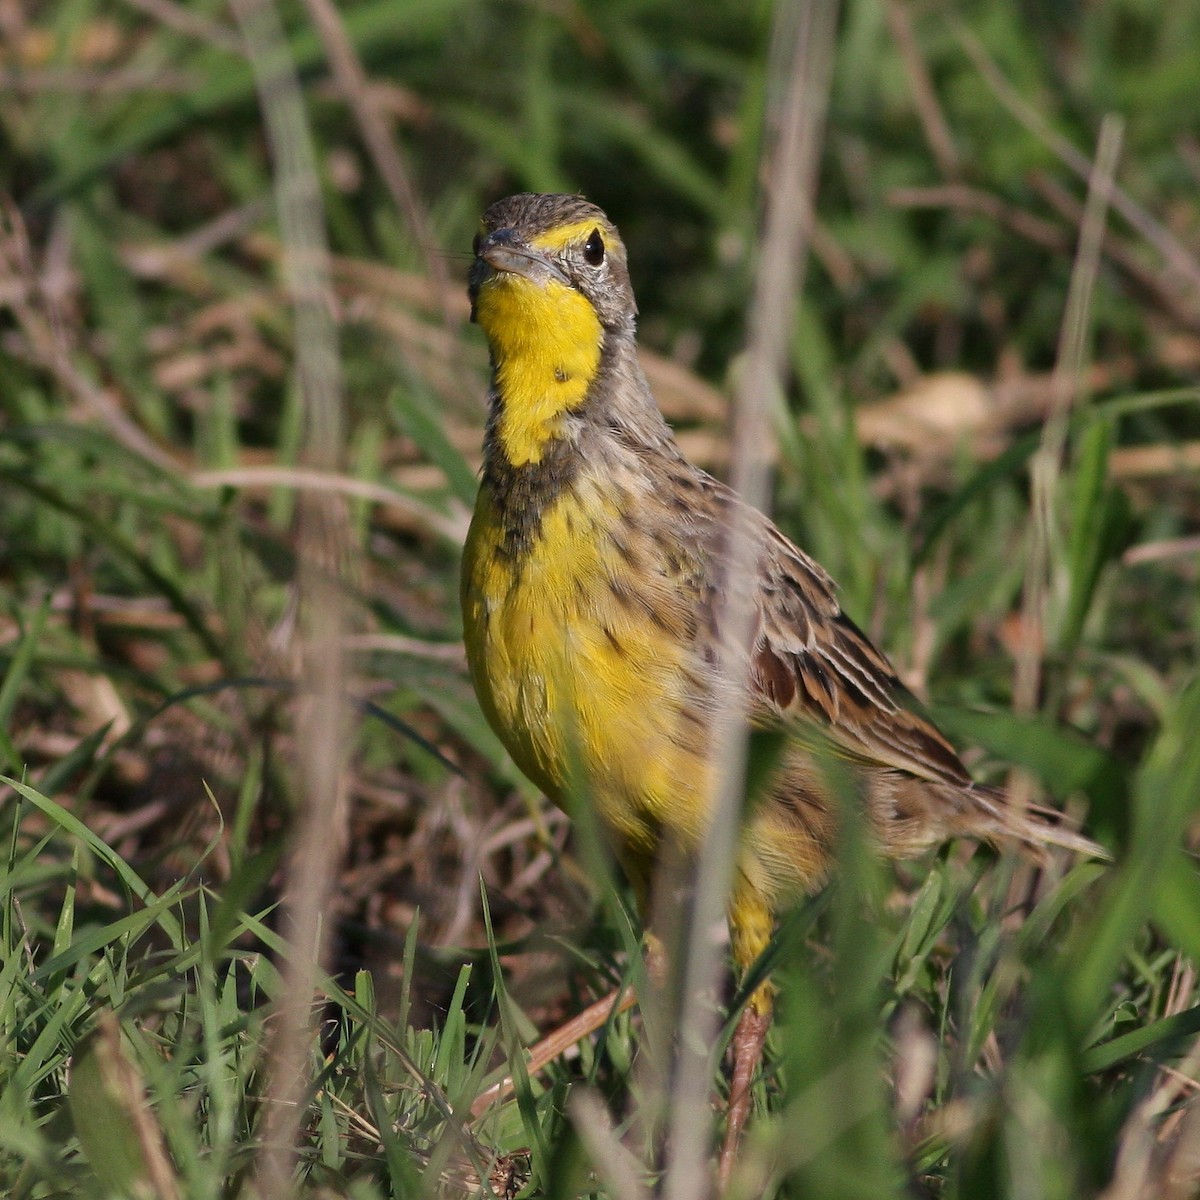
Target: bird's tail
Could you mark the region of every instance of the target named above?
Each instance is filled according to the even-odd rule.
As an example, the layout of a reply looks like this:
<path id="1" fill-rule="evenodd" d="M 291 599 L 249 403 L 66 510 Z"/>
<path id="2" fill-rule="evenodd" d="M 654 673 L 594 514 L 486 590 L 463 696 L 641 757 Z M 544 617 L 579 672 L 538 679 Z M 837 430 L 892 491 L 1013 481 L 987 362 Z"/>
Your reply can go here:
<path id="1" fill-rule="evenodd" d="M 1049 846 L 1058 846 L 1089 857 L 1110 861 L 1112 855 L 1102 846 L 1069 826 L 1064 815 L 1055 809 L 1035 804 L 1015 805 L 1010 795 L 1001 789 L 977 783 L 966 790 L 967 805 L 960 811 L 961 828 L 955 829 L 956 833 L 1001 845 L 1015 845 L 1030 858 L 1045 862 Z"/>

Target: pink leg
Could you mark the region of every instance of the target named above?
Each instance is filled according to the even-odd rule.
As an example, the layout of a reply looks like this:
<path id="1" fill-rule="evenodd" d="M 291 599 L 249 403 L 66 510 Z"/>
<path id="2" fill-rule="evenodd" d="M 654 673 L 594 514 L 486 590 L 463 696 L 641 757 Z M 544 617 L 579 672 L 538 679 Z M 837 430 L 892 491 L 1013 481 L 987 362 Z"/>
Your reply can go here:
<path id="1" fill-rule="evenodd" d="M 765 1040 L 771 1021 L 770 1005 L 763 1007 L 760 999 L 758 1005 L 752 1002 L 741 1014 L 732 1040 L 733 1060 L 725 1133 L 718 1164 L 718 1177 L 722 1187 L 727 1185 L 736 1159 L 742 1133 L 751 1106 L 751 1087 L 755 1073 L 761 1061 Z"/>

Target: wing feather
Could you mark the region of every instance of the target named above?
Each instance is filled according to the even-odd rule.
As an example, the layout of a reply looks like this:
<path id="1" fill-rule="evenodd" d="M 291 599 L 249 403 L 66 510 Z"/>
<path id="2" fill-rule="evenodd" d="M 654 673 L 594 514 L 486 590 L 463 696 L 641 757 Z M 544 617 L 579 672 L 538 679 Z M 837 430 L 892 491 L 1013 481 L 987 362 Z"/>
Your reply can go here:
<path id="1" fill-rule="evenodd" d="M 903 771 L 920 778 L 968 786 L 972 779 L 949 743 L 930 722 L 912 710 L 918 703 L 900 681 L 890 663 L 842 611 L 829 575 L 765 521 L 766 533 L 759 599 L 761 609 L 751 675 L 757 703 L 788 725 L 816 724 L 834 749 L 862 763 Z"/>

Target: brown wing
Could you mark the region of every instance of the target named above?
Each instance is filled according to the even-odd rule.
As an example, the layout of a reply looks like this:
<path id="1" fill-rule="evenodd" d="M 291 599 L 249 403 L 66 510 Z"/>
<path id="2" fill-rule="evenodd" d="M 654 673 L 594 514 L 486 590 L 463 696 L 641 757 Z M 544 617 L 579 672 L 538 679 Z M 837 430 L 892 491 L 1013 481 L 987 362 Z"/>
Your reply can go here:
<path id="1" fill-rule="evenodd" d="M 865 785 L 865 799 L 885 852 L 904 857 L 947 837 L 965 835 L 997 842 L 1014 842 L 1037 855 L 1048 842 L 1102 858 L 1105 852 L 1088 839 L 1061 825 L 1057 816 L 1032 807 L 1013 808 L 1003 793 L 975 783 L 946 738 L 917 711 L 917 702 L 899 680 L 887 659 L 840 609 L 832 579 L 816 562 L 794 546 L 760 513 L 750 517 L 763 546 L 756 587 L 756 623 L 750 669 L 752 716 L 758 723 L 783 725 L 801 748 L 806 742 L 849 759 Z M 696 673 L 710 681 L 725 576 L 721 548 L 730 528 L 730 509 L 742 503 L 722 484 L 684 464 L 691 482 L 685 493 L 693 502 L 671 506 L 676 529 L 668 547 L 672 594 L 684 591 L 692 602 L 697 650 L 705 664 Z M 819 880 L 832 829 L 823 783 L 799 755 L 790 760 L 782 807 L 769 816 L 781 838 L 774 862 L 785 878 L 808 887 Z M 696 683 L 696 697 L 701 704 L 714 701 L 704 682 Z M 798 869 L 788 853 L 809 862 L 809 869 Z M 780 811 L 790 818 L 779 824 Z"/>
<path id="2" fill-rule="evenodd" d="M 761 572 L 759 628 L 752 659 L 752 679 L 757 701 L 786 723 L 815 723 L 835 749 L 864 764 L 900 770 L 933 781 L 969 786 L 972 779 L 948 742 L 935 727 L 907 706 L 914 702 L 885 657 L 841 610 L 832 581 L 822 568 L 768 524 Z"/>

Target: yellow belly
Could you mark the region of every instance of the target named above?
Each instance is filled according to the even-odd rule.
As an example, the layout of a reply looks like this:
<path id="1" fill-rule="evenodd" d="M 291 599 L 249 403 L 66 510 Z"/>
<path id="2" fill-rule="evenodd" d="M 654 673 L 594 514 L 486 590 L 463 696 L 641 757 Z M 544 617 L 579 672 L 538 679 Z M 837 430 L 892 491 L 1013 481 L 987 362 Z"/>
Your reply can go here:
<path id="1" fill-rule="evenodd" d="M 703 834 L 707 794 L 705 740 L 698 718 L 696 676 L 689 647 L 661 627 L 670 619 L 653 606 L 672 593 L 649 573 L 632 571 L 610 536 L 621 520 L 619 511 L 600 491 L 582 482 L 545 510 L 533 546 L 515 563 L 500 552 L 501 536 L 489 493 L 481 491 L 464 557 L 463 606 L 468 659 L 485 713 L 520 768 L 560 804 L 578 795 L 592 801 L 625 858 L 650 858 L 665 827 L 686 845 L 696 845 Z M 631 603 L 631 590 L 639 590 L 646 604 Z"/>

